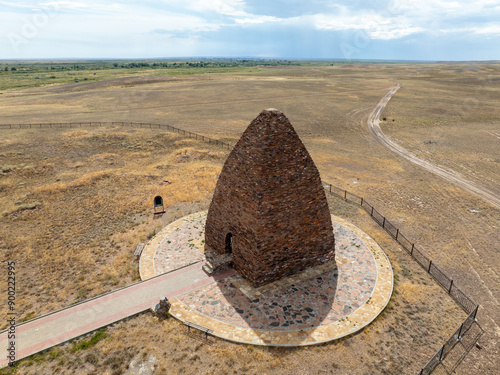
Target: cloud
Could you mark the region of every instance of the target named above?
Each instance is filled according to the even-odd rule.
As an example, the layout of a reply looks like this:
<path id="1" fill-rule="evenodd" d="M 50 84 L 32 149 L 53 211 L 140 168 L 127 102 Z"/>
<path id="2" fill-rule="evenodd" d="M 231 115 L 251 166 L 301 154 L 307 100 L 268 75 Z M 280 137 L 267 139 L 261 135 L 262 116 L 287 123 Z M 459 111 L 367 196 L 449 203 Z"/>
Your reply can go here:
<path id="1" fill-rule="evenodd" d="M 499 41 L 500 0 L 421 0 L 414 2 L 399 0 L 380 0 L 369 2 L 358 0 L 224 0 L 27 0 L 19 2 L 0 0 L 0 35 L 18 34 L 27 42 L 18 46 L 23 54 L 13 55 L 7 38 L 0 38 L 0 57 L 34 57 L 44 47 L 48 54 L 66 53 L 71 50 L 75 54 L 82 53 L 83 57 L 104 53 L 114 56 L 133 49 L 136 55 L 155 55 L 155 45 L 163 45 L 166 51 L 158 55 L 168 56 L 175 53 L 211 54 L 209 46 L 217 46 L 213 54 L 230 55 L 249 50 L 247 46 L 255 45 L 256 50 L 265 42 L 267 49 L 273 53 L 296 53 L 302 57 L 313 57 L 329 53 L 335 58 L 335 47 L 339 42 L 362 34 L 374 42 L 362 51 L 367 54 L 374 45 L 393 46 L 419 44 L 431 49 L 429 41 L 461 45 L 466 33 L 478 42 L 466 46 L 471 56 L 483 41 Z M 491 42 L 491 51 L 498 55 L 497 44 Z M 290 50 L 279 50 L 282 45 L 290 46 Z"/>
<path id="2" fill-rule="evenodd" d="M 313 17 L 315 27 L 319 30 L 333 30 L 337 31 L 356 30 L 363 30 L 371 39 L 380 39 L 384 40 L 397 39 L 410 35 L 424 31 L 425 29 L 421 27 L 412 25 L 405 19 L 401 17 L 386 17 L 375 14 L 365 14 L 358 16 L 337 16 L 317 15 Z"/>
<path id="3" fill-rule="evenodd" d="M 336 31 L 347 30 L 362 30 L 372 39 L 379 39 L 383 40 L 400 39 L 414 34 L 426 32 L 433 34 L 437 32 L 447 34 L 460 33 L 466 29 L 479 35 L 490 36 L 498 35 L 498 20 L 500 16 L 500 3 L 496 0 L 479 0 L 472 2 L 464 0 L 421 0 L 416 2 L 394 1 L 387 1 L 377 9 L 356 8 L 348 5 L 339 6 L 337 12 L 326 14 L 317 14 L 313 16 L 315 29 Z"/>
<path id="4" fill-rule="evenodd" d="M 316 29 L 321 30 L 333 30 L 337 31 L 342 30 L 355 30 L 364 29 L 365 27 L 358 18 L 353 16 L 347 17 L 332 15 L 319 14 L 312 17 Z"/>
<path id="5" fill-rule="evenodd" d="M 240 0 L 192 0 L 187 2 L 189 9 L 199 12 L 204 12 L 209 11 L 229 16 L 244 17 L 249 15 L 244 9 L 246 5 L 244 0 Z"/>
<path id="6" fill-rule="evenodd" d="M 468 27 L 464 27 L 451 29 L 443 29 L 439 30 L 444 34 L 475 34 L 480 36 L 484 36 L 491 37 L 500 36 L 500 25 L 496 24 L 487 24 L 485 25 Z"/>
<path id="7" fill-rule="evenodd" d="M 475 34 L 484 35 L 496 36 L 500 36 L 500 25 L 496 24 L 489 24 L 489 25 L 474 27 L 471 29 Z"/>
<path id="8" fill-rule="evenodd" d="M 29 9 L 33 8 L 33 6 L 32 4 L 28 4 L 21 2 L 18 3 L 9 1 L 0 1 L 0 4 L 7 7 L 14 8 Z"/>
<path id="9" fill-rule="evenodd" d="M 246 11 L 247 5 L 244 0 L 194 0 L 189 6 L 188 8 L 200 13 L 207 12 L 212 12 L 227 17 L 231 21 L 239 25 L 252 25 L 268 23 L 274 23 L 283 20 L 283 19 L 270 15 L 264 15 L 254 14 Z M 228 22 L 223 25 L 228 26 L 232 24 Z"/>
<path id="10" fill-rule="evenodd" d="M 77 9 L 88 8 L 88 5 L 84 3 L 80 2 L 68 1 L 52 1 L 48 2 L 45 2 L 40 4 L 41 7 L 44 7 L 58 9 Z"/>
<path id="11" fill-rule="evenodd" d="M 140 4 L 130 3 L 115 4 L 110 2 L 99 2 L 91 0 L 84 4 L 74 1 L 63 1 L 57 9 L 56 2 L 48 1 L 33 10 L 33 4 L 28 12 L 23 7 L 21 13 L 14 8 L 9 12 L 0 12 L 0 35 L 5 35 L 0 41 L 0 58 L 20 58 L 43 57 L 61 57 L 74 56 L 89 57 L 110 56 L 126 56 L 149 55 L 161 55 L 168 56 L 180 51 L 194 53 L 193 46 L 198 39 L 195 34 L 210 32 L 220 29 L 221 24 L 191 12 L 178 11 L 162 8 L 158 9 Z M 153 30 L 163 30 L 165 34 L 161 35 Z"/>
<path id="12" fill-rule="evenodd" d="M 234 21 L 238 24 L 261 24 L 269 22 L 277 22 L 281 21 L 281 19 L 276 17 L 270 16 L 248 16 L 244 18 L 235 18 Z"/>
<path id="13" fill-rule="evenodd" d="M 404 26 L 399 26 L 393 29 L 385 28 L 368 32 L 368 34 L 372 39 L 389 40 L 394 39 L 398 39 L 414 34 L 419 33 L 424 31 L 424 29 L 420 27 Z"/>

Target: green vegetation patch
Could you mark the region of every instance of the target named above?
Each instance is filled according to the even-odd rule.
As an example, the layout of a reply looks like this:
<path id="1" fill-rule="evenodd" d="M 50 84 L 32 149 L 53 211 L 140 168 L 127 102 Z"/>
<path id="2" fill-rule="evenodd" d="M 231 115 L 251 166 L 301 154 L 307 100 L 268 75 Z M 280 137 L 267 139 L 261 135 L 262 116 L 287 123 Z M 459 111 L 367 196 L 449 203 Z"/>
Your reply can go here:
<path id="1" fill-rule="evenodd" d="M 78 342 L 74 342 L 72 347 L 70 351 L 73 353 L 78 352 L 76 351 L 87 349 L 95 345 L 100 341 L 106 338 L 106 333 L 104 328 L 102 328 L 95 332 L 89 340 L 83 340 Z"/>

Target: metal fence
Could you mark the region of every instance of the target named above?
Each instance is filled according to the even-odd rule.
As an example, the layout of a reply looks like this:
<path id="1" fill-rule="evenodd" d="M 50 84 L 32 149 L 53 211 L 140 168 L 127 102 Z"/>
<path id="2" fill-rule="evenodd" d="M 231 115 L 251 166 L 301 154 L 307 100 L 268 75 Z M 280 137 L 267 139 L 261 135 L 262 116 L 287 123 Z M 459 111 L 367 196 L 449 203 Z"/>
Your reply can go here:
<path id="1" fill-rule="evenodd" d="M 168 131 L 179 133 L 187 137 L 198 139 L 204 142 L 217 145 L 229 150 L 233 147 L 231 144 L 218 140 L 195 133 L 194 133 L 177 128 L 170 125 L 163 124 L 145 123 L 123 122 L 75 122 L 71 123 L 41 123 L 19 124 L 0 124 L 0 129 L 18 129 L 41 128 L 66 128 L 89 127 L 93 127 L 114 126 L 118 125 L 126 127 L 139 128 L 164 129 Z"/>
<path id="2" fill-rule="evenodd" d="M 438 373 L 449 374 L 453 373 L 456 368 L 476 343 L 483 332 L 476 319 L 478 305 L 474 310 L 465 320 L 455 332 L 435 354 L 431 358 L 418 374 L 421 375 L 426 375 L 434 373 Z"/>
<path id="3" fill-rule="evenodd" d="M 361 206 L 372 218 L 376 222 L 411 255 L 414 260 L 440 284 L 447 292 L 464 310 L 469 315 L 456 332 L 450 338 L 434 355 L 422 369 L 419 373 L 419 375 L 429 374 L 440 371 L 445 374 L 451 373 L 459 364 L 470 350 L 475 344 L 483 332 L 476 319 L 478 307 L 469 297 L 454 284 L 453 280 L 449 277 L 411 241 L 401 233 L 397 227 L 393 224 L 362 197 L 339 188 L 330 184 L 324 186 L 330 193 L 343 199 Z M 460 351 L 460 355 L 453 355 L 455 350 Z"/>

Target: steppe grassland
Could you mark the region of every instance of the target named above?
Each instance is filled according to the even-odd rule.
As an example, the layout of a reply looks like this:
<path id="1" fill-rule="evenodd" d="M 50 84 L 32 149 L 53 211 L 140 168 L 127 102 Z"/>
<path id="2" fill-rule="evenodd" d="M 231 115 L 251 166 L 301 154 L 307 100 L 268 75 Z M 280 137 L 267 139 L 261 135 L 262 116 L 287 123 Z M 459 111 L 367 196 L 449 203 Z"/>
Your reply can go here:
<path id="1" fill-rule="evenodd" d="M 157 365 L 159 373 L 190 374 L 233 373 L 268 374 L 319 373 L 323 370 L 346 373 L 414 373 L 421 364 L 421 359 L 432 354 L 435 339 L 444 340 L 464 316 L 463 312 L 448 298 L 429 298 L 429 296 L 444 296 L 442 290 L 420 269 L 409 259 L 401 256 L 399 248 L 361 210 L 338 199 L 330 198 L 330 203 L 338 215 L 345 217 L 371 233 L 390 256 L 396 275 L 395 293 L 389 307 L 374 323 L 357 335 L 341 341 L 318 347 L 295 349 L 269 349 L 229 343 L 218 339 L 213 346 L 205 345 L 201 336 L 197 339 L 189 338 L 181 324 L 172 319 L 161 322 L 147 314 L 119 324 L 106 330 L 107 337 L 91 348 L 74 352 L 79 343 L 53 349 L 47 353 L 21 362 L 17 374 L 83 374 L 102 373 L 119 374 L 124 372 L 127 365 L 133 358 L 145 362 L 151 355 L 158 359 Z M 149 219 L 123 233 L 105 240 L 106 232 L 115 224 L 109 216 L 103 218 L 110 223 L 101 222 L 100 227 L 105 229 L 104 233 L 95 236 L 102 241 L 95 254 L 89 254 L 110 271 L 127 269 L 130 265 L 136 266 L 130 256 L 136 241 L 156 228 L 148 207 L 143 208 L 140 196 L 137 201 L 137 212 L 112 212 L 124 221 L 145 208 L 149 211 Z M 52 274 L 58 274 L 58 270 L 44 271 L 45 265 L 54 267 L 54 262 L 47 258 L 40 262 L 29 257 L 21 260 L 20 264 L 30 264 L 43 272 L 30 278 L 21 266 L 19 278 L 29 278 L 30 283 L 48 285 L 41 292 L 46 298 L 43 304 L 29 307 L 39 311 L 44 311 L 44 305 L 65 305 L 58 297 L 72 294 L 74 286 L 86 287 L 90 296 L 116 276 L 120 280 L 130 280 L 130 275 L 122 271 L 121 275 L 114 274 L 101 278 L 94 264 L 89 267 L 79 258 L 71 268 L 76 275 L 83 269 L 86 275 L 75 284 L 70 277 L 64 285 L 56 285 L 58 296 L 45 293 L 52 287 Z M 68 187 L 62 198 L 66 201 L 77 199 L 76 195 L 84 194 L 84 190 L 72 190 L 69 186 L 82 186 L 83 181 L 88 182 L 87 190 L 109 198 L 114 205 L 123 205 L 123 197 L 132 196 L 136 189 L 126 190 L 127 185 L 135 186 L 142 182 L 148 190 L 147 176 L 156 172 L 147 168 L 119 187 L 121 192 L 112 191 L 109 185 L 92 184 L 92 178 L 74 176 L 75 183 L 59 181 Z M 203 208 L 201 204 L 181 204 L 177 198 L 169 210 L 172 220 L 178 215 Z M 81 223 L 65 216 L 71 235 L 86 238 L 90 230 Z M 21 220 L 14 220 L 15 224 L 28 226 L 29 222 L 43 219 L 45 206 L 41 205 L 38 217 L 28 214 Z M 120 134 L 117 128 L 108 132 L 98 129 L 100 139 L 109 139 L 109 135 Z M 133 143 L 137 148 L 139 135 L 132 133 L 134 138 L 119 139 L 124 143 Z M 70 131 L 66 134 L 95 134 L 93 129 Z M 185 154 L 185 146 L 178 152 L 172 152 L 175 162 Z M 40 195 L 35 197 L 49 206 L 55 201 Z M 108 157 L 110 153 L 119 154 L 118 150 L 108 150 L 107 154 L 98 154 L 97 158 Z M 21 306 L 39 298 L 35 295 L 20 302 Z M 124 258 L 124 263 L 114 262 L 109 254 Z M 148 195 L 153 196 L 159 190 L 151 186 Z M 119 161 L 115 167 L 123 173 L 125 169 Z M 60 253 L 67 250 L 56 246 L 54 253 Z M 157 166 L 158 162 L 149 164 L 142 160 L 141 165 Z M 174 187 L 176 174 L 169 174 Z M 189 162 L 181 162 L 180 167 L 189 167 Z M 84 246 L 79 251 L 90 253 Z M 440 320 L 443 315 L 447 317 L 446 321 Z M 198 143 L 195 148 L 203 150 Z M 53 189 L 42 189 L 47 193 Z M 52 238 L 59 237 L 57 231 Z"/>
<path id="2" fill-rule="evenodd" d="M 405 234 L 414 239 L 441 262 L 447 261 L 447 270 L 466 269 L 471 264 L 458 261 L 458 257 L 444 256 L 449 252 L 454 253 L 454 245 L 463 246 L 462 237 L 463 227 L 453 212 L 481 206 L 481 202 L 424 172 L 401 161 L 374 142 L 366 128 L 366 116 L 389 88 L 395 84 L 394 75 L 403 80 L 415 72 L 415 67 L 378 66 L 364 67 L 261 69 L 257 74 L 216 76 L 160 77 L 157 82 L 146 83 L 132 79 L 124 87 L 111 83 L 64 87 L 52 87 L 26 90 L 29 96 L 19 93 L 2 95 L 2 122 L 119 121 L 161 122 L 234 142 L 248 124 L 265 107 L 281 108 L 290 119 L 315 160 L 325 181 L 332 182 L 363 196 L 399 225 Z M 372 235 L 388 253 L 399 277 L 391 311 L 357 336 L 319 348 L 277 351 L 256 350 L 265 354 L 254 356 L 252 348 L 240 349 L 237 358 L 246 358 L 250 362 L 262 359 L 259 367 L 250 366 L 248 373 L 291 373 L 310 369 L 313 374 L 331 366 L 346 373 L 401 372 L 415 373 L 436 348 L 436 343 L 444 341 L 459 325 L 464 315 L 414 263 L 364 216 L 338 201 L 334 201 L 331 209 L 336 214 L 342 213 Z M 217 341 L 222 356 L 218 359 L 208 352 L 191 361 L 188 356 L 198 344 L 186 341 L 181 327 L 169 320 L 164 326 L 176 328 L 182 347 L 172 348 L 168 340 L 174 340 L 174 328 L 169 335 L 150 336 L 155 345 L 144 351 L 158 354 L 162 358 L 159 365 L 185 372 L 209 373 L 218 362 L 222 373 L 244 370 L 244 362 L 231 360 L 230 352 L 243 347 Z M 70 373 L 84 370 L 90 363 L 83 352 L 73 368 L 67 364 L 76 354 L 65 354 L 66 363 L 60 366 Z M 143 325 L 140 331 L 131 330 L 127 337 L 132 343 L 136 333 L 153 332 L 158 328 L 154 322 L 135 320 L 133 324 Z M 99 355 L 120 354 L 109 349 L 116 341 L 108 338 L 94 347 Z M 182 203 L 180 210 L 186 213 L 208 206 L 211 192 L 204 203 Z M 467 220 L 467 232 L 483 227 L 483 217 L 471 215 Z M 33 371 L 51 371 L 58 366 L 55 360 L 32 367 Z M 144 224 L 143 237 L 157 226 L 143 216 Z M 126 350 L 132 357 L 144 342 L 137 337 L 137 346 L 132 345 Z M 120 249 L 129 259 L 136 242 Z M 95 371 L 113 366 L 102 361 L 93 366 Z M 482 229 L 476 236 L 485 241 L 491 233 Z M 442 202 L 450 199 L 458 204 L 456 208 L 444 206 Z M 493 221 L 493 213 L 486 210 L 480 214 Z M 134 278 L 132 270 L 124 278 L 129 282 Z M 286 368 L 281 368 L 280 356 L 286 359 Z M 142 180 L 138 189 L 135 185 L 130 194 L 142 189 Z M 364 368 L 354 368 L 360 361 L 361 355 Z M 174 350 L 163 355 L 156 346 L 164 350 Z M 439 233 L 439 228 L 447 228 L 446 234 Z M 177 212 L 174 205 L 169 220 Z M 447 318 L 443 329 L 443 310 Z M 132 231 L 122 235 L 136 236 Z M 110 244 L 101 248 L 108 252 Z M 90 289 L 88 296 L 98 293 Z M 359 344 L 366 339 L 367 347 Z M 129 323 L 122 323 L 129 330 Z M 116 267 L 109 265 L 110 272 Z"/>
<path id="3" fill-rule="evenodd" d="M 205 209 L 213 190 L 225 153 L 216 148 L 199 144 L 172 134 L 139 129 L 96 128 L 92 129 L 65 129 L 9 130 L 3 131 L 1 143 L 2 174 L 0 178 L 0 208 L 2 260 L 15 259 L 18 268 L 20 319 L 37 316 L 138 280 L 137 264 L 131 258 L 136 243 L 145 241 L 163 226 L 161 222 L 150 220 L 154 195 L 162 195 L 168 211 L 163 220 L 170 220 L 201 209 Z"/>
<path id="4" fill-rule="evenodd" d="M 365 115 L 394 82 L 389 79 L 396 67 L 367 66 L 306 68 L 297 67 L 261 69 L 237 75 L 152 76 L 37 88 L 3 95 L 0 110 L 0 118 L 3 123 L 50 122 L 109 121 L 167 123 L 191 131 L 211 136 L 234 143 L 248 124 L 264 108 L 274 107 L 283 111 L 290 119 L 313 156 L 325 180 L 346 179 L 341 174 L 351 168 L 371 171 L 372 167 L 385 172 L 388 164 L 393 164 L 389 170 L 401 170 L 399 165 L 382 153 L 366 152 L 371 140 L 364 124 L 359 123 L 357 117 L 353 122 L 353 115 Z M 341 164 L 344 168 L 339 172 L 336 164 Z"/>
<path id="5" fill-rule="evenodd" d="M 435 164 L 456 172 L 466 179 L 478 183 L 494 193 L 500 194 L 500 111 L 498 104 L 500 97 L 500 66 L 496 64 L 475 65 L 471 64 L 453 65 L 428 65 L 416 69 L 403 80 L 403 86 L 389 103 L 383 115 L 387 119 L 380 124 L 386 135 L 418 156 Z M 408 231 L 415 237 L 425 238 L 428 252 L 449 270 L 452 277 L 464 280 L 472 274 L 488 275 L 492 277 L 478 280 L 488 294 L 500 292 L 498 273 L 500 237 L 498 210 L 473 196 L 440 179 L 428 179 L 423 173 L 415 175 L 412 183 L 396 188 L 398 193 L 406 202 L 416 206 L 418 211 L 413 217 L 426 225 L 409 226 Z M 485 300 L 478 288 L 471 288 L 467 290 L 477 301 Z"/>
<path id="6" fill-rule="evenodd" d="M 500 194 L 500 113 L 498 104 L 500 100 L 500 65 L 473 66 L 449 66 L 429 65 L 421 68 L 404 80 L 404 85 L 389 103 L 384 114 L 386 121 L 382 123 L 383 130 L 415 154 L 434 163 L 456 171 L 468 179 L 480 183 L 497 194 Z"/>

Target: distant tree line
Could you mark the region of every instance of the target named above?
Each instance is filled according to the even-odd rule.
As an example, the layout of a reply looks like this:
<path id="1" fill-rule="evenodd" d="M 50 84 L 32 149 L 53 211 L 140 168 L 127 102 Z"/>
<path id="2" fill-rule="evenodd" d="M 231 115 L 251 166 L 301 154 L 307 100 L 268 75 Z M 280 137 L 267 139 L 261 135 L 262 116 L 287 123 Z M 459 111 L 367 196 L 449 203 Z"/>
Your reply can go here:
<path id="1" fill-rule="evenodd" d="M 300 65 L 287 60 L 251 60 L 243 59 L 241 60 L 231 60 L 201 61 L 169 62 L 155 62 L 151 63 L 145 62 L 134 62 L 118 64 L 119 63 L 113 63 L 114 68 L 140 68 L 144 67 L 149 68 L 181 68 L 190 67 L 201 68 L 214 67 L 218 68 L 225 67 L 238 67 L 259 66 L 264 65 L 268 66 L 289 65 Z"/>
<path id="2" fill-rule="evenodd" d="M 70 71 L 93 70 L 118 69 L 138 69 L 142 68 L 151 69 L 207 68 L 227 68 L 242 67 L 265 66 L 302 65 L 300 62 L 295 62 L 288 60 L 245 59 L 208 59 L 204 60 L 190 60 L 182 61 L 176 60 L 154 61 L 132 61 L 128 60 L 118 61 L 96 61 L 72 63 L 68 62 L 46 63 L 42 62 L 30 63 L 21 63 L 17 66 L 8 66 L 0 67 L 0 71 L 8 72 L 9 71 L 35 72 L 48 71 Z"/>

